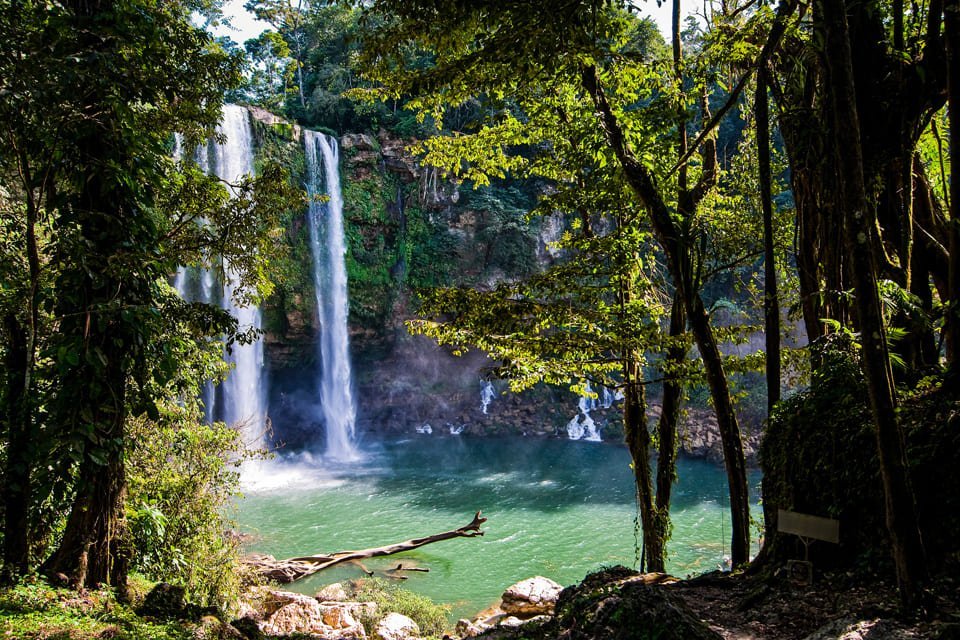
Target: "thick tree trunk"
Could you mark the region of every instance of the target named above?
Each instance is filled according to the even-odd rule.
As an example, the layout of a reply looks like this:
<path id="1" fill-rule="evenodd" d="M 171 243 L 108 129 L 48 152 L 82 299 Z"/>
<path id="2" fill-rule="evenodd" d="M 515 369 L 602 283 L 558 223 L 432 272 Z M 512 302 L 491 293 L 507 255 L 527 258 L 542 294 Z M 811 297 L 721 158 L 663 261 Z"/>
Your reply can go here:
<path id="1" fill-rule="evenodd" d="M 441 533 L 374 548 L 352 551 L 347 551 L 290 558 L 285 560 L 276 560 L 270 556 L 251 556 L 243 562 L 264 578 L 282 583 L 291 583 L 336 565 L 349 562 L 357 562 L 367 558 L 387 556 L 411 550 L 440 541 L 463 537 L 467 538 L 483 536 L 484 532 L 479 528 L 487 521 L 478 510 L 471 522 L 459 528 Z M 399 565 L 394 571 L 403 569 Z"/>
<path id="2" fill-rule="evenodd" d="M 822 16 L 828 74 L 828 89 L 839 124 L 834 144 L 834 152 L 841 184 L 844 208 L 844 238 L 852 265 L 851 274 L 854 285 L 856 307 L 863 349 L 863 360 L 876 432 L 881 475 L 884 488 L 886 516 L 901 597 L 907 607 L 918 601 L 926 575 L 923 548 L 915 512 L 915 505 L 909 484 L 902 436 L 897 419 L 894 389 L 876 280 L 877 268 L 873 253 L 876 213 L 869 200 L 864 179 L 863 160 L 850 44 L 844 0 L 819 0 L 817 7 Z"/>
<path id="3" fill-rule="evenodd" d="M 766 379 L 768 415 L 780 398 L 780 315 L 776 273 L 775 250 L 773 232 L 773 211 L 770 160 L 769 113 L 766 81 L 767 73 L 762 69 L 757 77 L 755 109 L 758 155 L 760 193 L 763 221 L 764 251 L 764 305 L 766 356 Z"/>
<path id="4" fill-rule="evenodd" d="M 66 580 L 71 586 L 95 588 L 99 585 L 110 585 L 117 589 L 121 599 L 125 597 L 126 579 L 129 566 L 129 550 L 123 547 L 125 540 L 123 509 L 125 494 L 125 476 L 122 462 L 118 452 L 111 455 L 105 466 L 88 458 L 81 466 L 79 476 L 85 480 L 78 490 L 73 502 L 62 540 L 57 550 L 43 566 L 44 573 Z"/>
<path id="5" fill-rule="evenodd" d="M 5 318 L 6 332 L 8 342 L 5 361 L 6 375 L 5 419 L 6 424 L 7 454 L 3 477 L 4 494 L 3 551 L 3 571 L 1 576 L 4 583 L 11 583 L 29 570 L 29 504 L 31 492 L 31 474 L 32 462 L 30 436 L 31 415 L 26 385 L 29 365 L 27 332 L 15 316 L 10 315 Z"/>
<path id="6" fill-rule="evenodd" d="M 960 313 L 960 212 L 960 149 L 960 0 L 946 0 L 944 8 L 948 74 L 948 88 L 950 143 L 950 207 L 948 289 L 950 296 L 945 332 L 947 351 L 947 362 L 950 373 L 955 377 L 960 377 Z"/>

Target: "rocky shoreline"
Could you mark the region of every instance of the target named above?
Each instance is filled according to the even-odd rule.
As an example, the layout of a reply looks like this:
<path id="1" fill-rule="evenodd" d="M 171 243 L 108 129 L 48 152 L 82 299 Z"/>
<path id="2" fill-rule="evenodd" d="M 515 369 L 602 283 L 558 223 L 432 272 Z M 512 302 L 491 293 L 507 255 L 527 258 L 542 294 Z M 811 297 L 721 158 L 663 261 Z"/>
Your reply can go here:
<path id="1" fill-rule="evenodd" d="M 775 572 L 771 575 L 715 573 L 684 581 L 659 573 L 643 574 L 621 566 L 603 569 L 566 588 L 543 576 L 535 576 L 509 586 L 496 605 L 469 619 L 462 619 L 442 636 L 443 640 L 485 639 L 490 640 L 651 640 L 734 640 L 917 640 L 921 638 L 954 638 L 958 625 L 940 620 L 904 619 L 897 615 L 895 590 L 873 576 L 824 574 L 817 585 L 797 584 Z M 193 636 L 201 640 L 300 637 L 316 640 L 420 640 L 439 637 L 440 631 L 424 632 L 412 618 L 395 611 L 380 611 L 375 602 L 355 601 L 352 583 L 333 583 L 311 596 L 259 586 L 248 591 L 237 617 L 227 624 L 210 615 L 201 619 Z"/>

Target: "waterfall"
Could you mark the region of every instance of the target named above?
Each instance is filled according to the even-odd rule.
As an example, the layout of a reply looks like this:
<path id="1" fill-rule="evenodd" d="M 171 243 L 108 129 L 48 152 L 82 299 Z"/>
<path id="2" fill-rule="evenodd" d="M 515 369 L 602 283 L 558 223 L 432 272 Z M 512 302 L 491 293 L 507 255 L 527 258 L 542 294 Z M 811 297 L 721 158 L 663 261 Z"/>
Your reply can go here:
<path id="1" fill-rule="evenodd" d="M 578 409 L 579 413 L 572 418 L 568 423 L 566 427 L 569 439 L 574 440 L 584 440 L 596 442 L 600 442 L 601 438 L 595 423 L 590 414 L 592 410 L 596 409 L 598 405 L 597 399 L 585 396 L 580 396 L 578 403 Z M 591 385 L 588 380 L 584 388 L 585 392 L 592 393 Z"/>
<path id="2" fill-rule="evenodd" d="M 483 414 L 488 414 L 488 408 L 495 396 L 495 390 L 493 384 L 489 381 L 482 381 L 481 390 L 481 409 Z"/>
<path id="3" fill-rule="evenodd" d="M 223 384 L 223 417 L 228 424 L 239 426 L 246 445 L 257 448 L 264 444 L 266 412 L 265 389 L 263 382 L 263 342 L 259 337 L 251 344 L 235 343 L 229 351 L 225 351 L 225 360 L 233 365 L 233 370 Z M 252 129 L 247 109 L 234 105 L 225 105 L 221 122 L 216 131 L 226 138 L 222 144 L 215 141 L 210 144 L 207 159 L 214 175 L 230 184 L 235 184 L 245 177 L 254 173 Z M 238 306 L 233 297 L 240 291 L 236 273 L 225 259 L 222 307 L 238 320 L 238 330 L 261 329 L 261 314 L 258 306 L 250 304 Z M 204 274 L 203 287 L 206 293 L 208 281 L 212 290 L 212 274 Z"/>
<path id="4" fill-rule="evenodd" d="M 320 367 L 320 406 L 326 434 L 326 454 L 329 458 L 349 461 L 359 457 L 354 442 L 356 410 L 353 395 L 347 326 L 348 310 L 347 279 L 345 261 L 346 250 L 342 214 L 343 203 L 340 189 L 338 147 L 336 140 L 323 134 L 305 130 L 304 137 L 308 177 L 307 191 L 310 197 L 308 223 L 314 266 L 314 281 L 320 333 L 318 342 Z M 317 195 L 327 195 L 327 202 L 318 201 Z"/>
<path id="5" fill-rule="evenodd" d="M 217 407 L 217 391 L 212 383 L 205 383 L 202 393 L 205 417 L 209 423 L 219 418 L 240 430 L 245 445 L 256 449 L 265 447 L 266 417 L 265 382 L 263 372 L 264 356 L 262 338 L 250 344 L 233 344 L 229 352 L 225 350 L 224 358 L 233 368 L 220 389 L 221 406 Z M 236 105 L 225 105 L 217 131 L 224 139 L 223 144 L 213 140 L 194 149 L 193 159 L 202 171 L 216 176 L 229 184 L 239 183 L 244 177 L 254 173 L 252 130 L 247 109 Z M 261 328 L 261 313 L 256 305 L 238 305 L 233 298 L 239 291 L 236 273 L 224 259 L 224 279 L 220 293 L 214 272 L 209 269 L 178 268 L 173 285 L 184 300 L 220 305 L 238 320 L 238 328 L 241 332 Z M 184 141 L 181 135 L 175 133 L 173 155 L 178 162 L 184 155 Z"/>

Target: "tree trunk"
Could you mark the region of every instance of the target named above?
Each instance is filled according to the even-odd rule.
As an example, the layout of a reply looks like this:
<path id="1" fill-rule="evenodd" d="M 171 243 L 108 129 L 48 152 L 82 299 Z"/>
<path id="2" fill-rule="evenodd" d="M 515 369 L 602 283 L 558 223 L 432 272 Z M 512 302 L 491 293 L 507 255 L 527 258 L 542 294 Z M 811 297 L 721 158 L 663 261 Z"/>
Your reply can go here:
<path id="1" fill-rule="evenodd" d="M 852 63 L 852 56 L 846 16 L 845 0 L 819 0 L 817 6 L 822 16 L 828 75 L 828 91 L 839 124 L 834 142 L 834 150 L 844 207 L 844 240 L 850 259 L 858 322 L 862 339 L 863 361 L 875 427 L 885 498 L 886 521 L 891 540 L 901 598 L 905 606 L 912 606 L 918 601 L 926 575 L 923 548 L 915 512 L 915 505 L 909 483 L 902 436 L 897 419 L 894 389 L 876 280 L 877 266 L 873 253 L 876 213 L 868 198 L 864 177 L 863 160 Z"/>
<path id="2" fill-rule="evenodd" d="M 643 551 L 641 555 L 641 565 L 648 571 L 663 571 L 665 560 L 665 539 L 657 523 L 653 497 L 652 476 L 650 462 L 650 437 L 646 422 L 646 411 L 641 369 L 636 359 L 631 356 L 624 363 L 624 394 L 623 413 L 625 440 L 631 456 L 636 490 L 637 505 L 641 522 Z"/>
<path id="3" fill-rule="evenodd" d="M 79 475 L 86 480 L 77 490 L 61 543 L 56 551 L 42 566 L 43 573 L 64 579 L 75 588 L 95 588 L 102 584 L 115 587 L 121 599 L 126 597 L 126 578 L 129 567 L 129 550 L 123 547 L 125 540 L 123 509 L 126 488 L 124 468 L 118 452 L 110 456 L 106 466 L 87 458 L 81 466 Z"/>
<path id="4" fill-rule="evenodd" d="M 26 385 L 29 363 L 26 330 L 12 313 L 5 318 L 6 331 L 8 343 L 5 360 L 6 380 L 5 414 L 7 447 L 6 463 L 3 477 L 4 481 L 3 564 L 2 581 L 9 584 L 15 582 L 16 578 L 27 573 L 29 569 L 29 504 L 31 492 L 31 479 L 32 457 L 29 453 L 31 414 L 28 406 L 29 400 Z"/>
<path id="5" fill-rule="evenodd" d="M 758 154 L 760 197 L 762 206 L 764 245 L 764 305 L 766 356 L 766 379 L 768 416 L 780 398 L 780 315 L 776 273 L 775 250 L 773 232 L 773 216 L 770 159 L 769 114 L 765 70 L 761 69 L 757 77 L 755 112 Z"/>
<path id="6" fill-rule="evenodd" d="M 622 130 L 602 90 L 594 67 L 583 67 L 582 72 L 582 84 L 597 108 L 604 134 L 615 153 L 624 171 L 624 176 L 641 203 L 650 214 L 655 235 L 667 258 L 669 271 L 682 298 L 694 338 L 703 360 L 720 431 L 730 493 L 732 530 L 731 557 L 734 567 L 747 562 L 749 553 L 749 507 L 744 455 L 740 431 L 730 395 L 720 353 L 705 308 L 698 292 L 690 291 L 684 281 L 681 235 L 649 171 L 636 158 L 628 147 Z"/>
<path id="7" fill-rule="evenodd" d="M 948 289 L 950 296 L 948 301 L 945 335 L 946 340 L 948 369 L 952 376 L 960 378 L 960 312 L 960 249 L 960 186 L 960 0 L 946 0 L 944 7 L 948 73 L 948 81 L 950 173 L 950 207 Z"/>
<path id="8" fill-rule="evenodd" d="M 668 366 L 667 378 L 664 382 L 660 417 L 657 427 L 657 442 L 658 446 L 656 492 L 654 507 L 655 525 L 665 541 L 669 532 L 672 489 L 676 474 L 677 438 L 683 392 L 683 383 L 676 372 L 670 373 L 670 369 L 678 369 L 686 358 L 688 351 L 686 344 L 676 342 L 667 349 L 666 360 L 673 366 Z M 683 304 L 675 293 L 672 304 L 669 334 L 671 339 L 681 340 L 686 328 L 686 321 Z M 656 567 L 650 566 L 649 571 L 666 571 L 662 564 Z"/>

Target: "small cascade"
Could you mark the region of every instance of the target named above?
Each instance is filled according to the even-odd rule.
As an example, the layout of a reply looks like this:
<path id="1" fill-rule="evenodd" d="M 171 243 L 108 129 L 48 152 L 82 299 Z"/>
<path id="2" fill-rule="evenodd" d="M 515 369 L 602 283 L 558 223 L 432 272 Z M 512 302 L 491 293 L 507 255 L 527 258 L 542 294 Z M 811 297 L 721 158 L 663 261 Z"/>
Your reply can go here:
<path id="1" fill-rule="evenodd" d="M 602 408 L 607 409 L 611 408 L 616 402 L 623 400 L 624 396 L 622 391 L 618 390 L 612 390 L 606 387 L 603 387 L 601 398 L 601 404 Z"/>
<path id="2" fill-rule="evenodd" d="M 599 406 L 596 398 L 581 396 L 578 401 L 578 409 L 579 413 L 572 418 L 568 423 L 566 427 L 568 438 L 572 440 L 584 440 L 594 442 L 599 442 L 602 440 L 596 425 L 590 414 L 595 409 Z M 591 385 L 588 380 L 584 388 L 585 392 L 592 393 Z"/>
<path id="3" fill-rule="evenodd" d="M 481 409 L 483 414 L 487 414 L 489 405 L 495 397 L 495 390 L 493 384 L 489 381 L 483 380 L 481 386 Z"/>
<path id="4" fill-rule="evenodd" d="M 336 140 L 321 133 L 305 130 L 304 138 L 308 177 L 307 191 L 310 197 L 308 224 L 314 264 L 314 281 L 319 322 L 320 406 L 326 434 L 326 457 L 343 461 L 356 460 L 359 456 L 354 442 L 356 411 L 353 395 L 351 366 L 349 356 L 347 279 L 345 261 L 346 246 L 343 225 L 343 204 L 340 187 L 338 145 Z M 317 195 L 327 195 L 327 202 L 318 202 Z"/>

